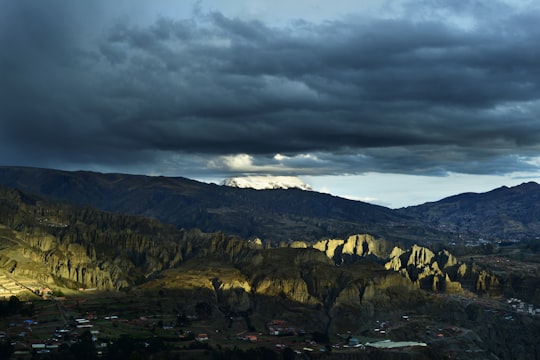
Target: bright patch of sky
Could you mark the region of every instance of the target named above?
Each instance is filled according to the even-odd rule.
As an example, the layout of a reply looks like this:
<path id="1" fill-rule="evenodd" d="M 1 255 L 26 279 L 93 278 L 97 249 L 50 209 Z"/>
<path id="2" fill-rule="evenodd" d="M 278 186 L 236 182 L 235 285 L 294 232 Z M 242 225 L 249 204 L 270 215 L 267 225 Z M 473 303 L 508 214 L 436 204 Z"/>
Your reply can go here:
<path id="1" fill-rule="evenodd" d="M 353 200 L 357 200 L 392 208 L 398 208 L 417 205 L 440 200 L 444 198 L 466 192 L 473 192 L 480 193 L 487 192 L 502 186 L 516 186 L 528 181 L 540 182 L 540 173 L 534 174 L 522 174 L 518 173 L 501 176 L 493 175 L 472 175 L 451 173 L 446 176 L 440 177 L 397 174 L 368 173 L 364 175 L 334 176 L 301 176 L 303 180 L 312 186 L 315 191 L 328 193 Z"/>

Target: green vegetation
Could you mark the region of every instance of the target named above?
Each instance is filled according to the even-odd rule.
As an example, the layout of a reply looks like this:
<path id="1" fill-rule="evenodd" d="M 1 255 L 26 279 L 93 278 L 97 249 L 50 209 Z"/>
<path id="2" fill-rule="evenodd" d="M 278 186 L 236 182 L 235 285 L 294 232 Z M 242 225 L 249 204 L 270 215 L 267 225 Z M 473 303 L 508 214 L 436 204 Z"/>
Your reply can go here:
<path id="1" fill-rule="evenodd" d="M 23 304 L 19 299 L 17 296 L 10 296 L 8 300 L 0 300 L 0 317 L 5 317 L 10 315 L 15 314 L 21 313 L 21 311 L 28 315 L 29 311 L 31 317 L 31 310 L 26 311 L 26 308 L 24 309 L 25 311 L 23 311 Z"/>

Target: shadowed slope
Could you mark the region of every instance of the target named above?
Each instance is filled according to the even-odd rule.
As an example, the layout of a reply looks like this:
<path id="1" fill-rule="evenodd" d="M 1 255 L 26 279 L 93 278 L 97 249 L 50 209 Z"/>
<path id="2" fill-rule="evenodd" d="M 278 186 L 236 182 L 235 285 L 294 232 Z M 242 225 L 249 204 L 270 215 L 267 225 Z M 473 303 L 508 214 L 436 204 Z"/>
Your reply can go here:
<path id="1" fill-rule="evenodd" d="M 221 231 L 247 238 L 258 236 L 267 241 L 315 240 L 325 237 L 345 236 L 352 233 L 372 233 L 390 238 L 417 241 L 424 238 L 438 239 L 448 237 L 439 232 L 429 230 L 415 222 L 405 214 L 399 214 L 385 207 L 354 201 L 316 192 L 293 189 L 259 190 L 234 188 L 203 183 L 179 177 L 155 177 L 119 174 L 106 174 L 79 171 L 75 172 L 16 167 L 0 167 L 0 183 L 27 192 L 65 201 L 78 205 L 87 205 L 108 211 L 153 217 L 181 228 L 199 228 L 207 232 Z"/>

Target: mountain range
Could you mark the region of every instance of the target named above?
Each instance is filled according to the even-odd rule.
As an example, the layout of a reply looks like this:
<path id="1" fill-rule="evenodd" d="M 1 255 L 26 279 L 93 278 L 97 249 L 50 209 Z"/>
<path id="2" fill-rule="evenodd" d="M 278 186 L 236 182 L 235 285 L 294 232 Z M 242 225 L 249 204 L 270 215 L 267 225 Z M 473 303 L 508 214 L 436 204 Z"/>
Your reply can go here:
<path id="1" fill-rule="evenodd" d="M 534 182 L 529 182 L 513 187 L 504 186 L 485 193 L 465 193 L 445 198 L 439 201 L 426 203 L 421 205 L 409 207 L 397 210 L 398 213 L 405 214 L 421 221 L 425 224 L 442 230 L 465 234 L 471 234 L 488 239 L 497 239 L 505 241 L 512 240 L 518 240 L 531 237 L 535 238 L 540 230 L 540 185 Z"/>
<path id="2" fill-rule="evenodd" d="M 87 206 L 111 212 L 156 218 L 163 222 L 187 229 L 198 228 L 207 232 L 221 231 L 246 238 L 260 238 L 264 241 L 274 243 L 302 240 L 312 241 L 329 237 L 344 237 L 354 233 L 367 233 L 406 243 L 445 242 L 465 237 L 493 240 L 509 240 L 535 237 L 540 227 L 540 185 L 532 182 L 510 188 L 502 187 L 486 193 L 464 193 L 433 202 L 394 210 L 385 207 L 297 188 L 262 190 L 225 186 L 200 182 L 181 177 L 171 177 L 116 174 L 106 174 L 84 171 L 66 171 L 21 167 L 0 167 L 0 184 L 57 201 L 64 201 L 79 206 Z"/>
<path id="3" fill-rule="evenodd" d="M 431 230 L 409 217 L 384 207 L 311 191 L 304 191 L 296 188 L 265 190 L 245 189 L 204 183 L 180 177 L 156 177 L 120 174 L 105 174 L 83 171 L 70 172 L 54 170 L 13 167 L 1 167 L 0 172 L 0 184 L 56 201 L 60 200 L 79 206 L 87 206 L 111 212 L 156 218 L 165 223 L 188 229 L 198 228 L 206 232 L 221 231 L 248 239 L 258 237 L 266 242 L 275 243 L 299 240 L 317 240 L 324 237 L 335 236 L 343 237 L 353 233 L 371 233 L 396 239 L 415 241 L 424 238 L 445 238 L 439 230 Z"/>

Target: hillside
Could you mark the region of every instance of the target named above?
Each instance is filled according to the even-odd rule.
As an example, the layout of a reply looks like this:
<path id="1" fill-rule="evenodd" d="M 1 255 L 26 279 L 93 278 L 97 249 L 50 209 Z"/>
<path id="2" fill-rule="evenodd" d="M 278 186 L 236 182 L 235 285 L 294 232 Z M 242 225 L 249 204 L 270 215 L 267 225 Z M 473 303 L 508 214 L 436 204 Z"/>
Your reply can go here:
<path id="1" fill-rule="evenodd" d="M 449 197 L 436 202 L 431 202 L 420 205 L 396 210 L 401 214 L 413 217 L 429 226 L 435 227 L 443 231 L 448 231 L 490 239 L 508 240 L 534 238 L 540 233 L 540 185 L 534 182 L 529 182 L 513 187 L 503 187 L 484 193 L 466 193 Z"/>
<path id="2" fill-rule="evenodd" d="M 540 230 L 540 185 L 532 182 L 513 187 L 503 187 L 484 193 L 466 193 L 453 196 L 437 201 L 395 210 L 358 201 L 354 201 L 316 192 L 297 189 L 258 190 L 208 184 L 180 177 L 157 177 L 121 174 L 106 174 L 83 171 L 72 172 L 55 170 L 18 167 L 0 167 L 0 184 L 54 200 L 64 201 L 80 206 L 89 206 L 111 212 L 149 217 L 186 229 L 198 228 L 206 232 L 222 231 L 227 234 L 248 238 L 260 238 L 269 243 L 289 242 L 299 240 L 313 241 L 330 237 L 344 237 L 354 233 L 367 233 L 410 244 L 416 243 L 451 242 L 461 236 L 477 239 L 497 240 L 534 239 Z"/>
<path id="3" fill-rule="evenodd" d="M 183 322 L 198 332 L 211 333 L 217 344 L 233 349 L 236 334 L 265 331 L 272 322 L 287 323 L 296 338 L 322 334 L 344 343 L 333 334 L 349 332 L 371 339 L 430 343 L 429 347 L 400 350 L 370 350 L 364 354 L 391 360 L 401 355 L 416 359 L 444 358 L 460 353 L 470 359 L 484 359 L 489 354 L 496 354 L 501 359 L 522 358 L 535 350 L 540 327 L 536 318 L 528 315 L 506 315 L 510 308 L 504 301 L 487 301 L 491 297 L 500 297 L 504 292 L 513 295 L 513 286 L 523 294 L 523 282 L 514 283 L 474 263 L 464 263 L 447 251 L 434 252 L 422 246 L 402 247 L 394 242 L 362 233 L 342 239 L 327 239 L 312 243 L 296 241 L 287 247 L 263 248 L 260 243 L 218 233 L 203 233 L 197 230 L 180 230 L 153 219 L 118 214 L 43 200 L 37 196 L 0 186 L 0 284 L 8 293 L 21 283 L 37 292 L 44 288 L 62 289 L 70 295 L 56 304 L 71 303 L 64 309 L 75 319 L 91 312 L 119 314 L 127 320 L 110 325 L 104 320 L 95 323 L 110 334 L 130 333 L 155 338 L 157 333 L 136 324 L 144 321 L 150 324 Z M 525 334 L 509 343 L 503 341 L 521 330 Z M 181 348 L 169 335 L 170 348 Z M 532 300 L 538 294 L 532 286 L 528 295 Z M 290 346 L 304 348 L 303 339 L 298 343 L 290 342 Z M 342 354 L 349 356 L 356 354 L 344 349 Z M 57 320 L 49 320 L 52 324 L 61 325 Z M 280 342 L 288 342 L 284 337 L 278 337 Z"/>
<path id="4" fill-rule="evenodd" d="M 198 231 L 181 231 L 170 225 L 165 225 L 154 219 L 114 214 L 87 208 L 77 208 L 64 204 L 47 202 L 37 197 L 0 186 L 0 266 L 14 276 L 29 276 L 40 282 L 73 288 L 84 287 L 106 289 L 122 289 L 141 281 L 146 277 L 160 270 L 178 265 L 194 251 L 192 244 L 203 246 L 216 235 L 202 233 Z"/>
<path id="5" fill-rule="evenodd" d="M 291 189 L 260 190 L 235 188 L 199 182 L 180 177 L 157 177 L 117 174 L 105 174 L 82 171 L 73 172 L 19 167 L 0 167 L 0 184 L 52 199 L 65 201 L 80 206 L 88 206 L 112 212 L 156 218 L 165 223 L 173 224 L 180 228 L 198 228 L 206 232 L 220 231 L 245 238 L 259 237 L 266 242 L 276 243 L 298 240 L 316 240 L 326 237 L 343 237 L 353 233 L 369 233 L 411 243 L 429 240 L 434 241 L 449 239 L 452 235 L 428 228 L 404 213 L 399 213 L 387 208 L 358 201 L 354 201 L 316 192 Z"/>

